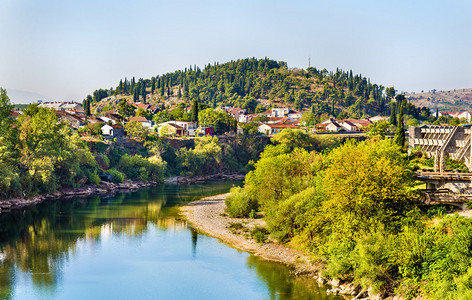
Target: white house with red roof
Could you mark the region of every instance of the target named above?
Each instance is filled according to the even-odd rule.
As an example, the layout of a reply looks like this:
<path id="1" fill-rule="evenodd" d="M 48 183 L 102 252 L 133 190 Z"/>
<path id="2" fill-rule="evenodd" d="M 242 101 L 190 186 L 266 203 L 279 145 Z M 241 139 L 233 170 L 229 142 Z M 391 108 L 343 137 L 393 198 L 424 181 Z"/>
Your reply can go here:
<path id="1" fill-rule="evenodd" d="M 336 132 L 339 131 L 343 130 L 343 128 L 340 124 L 333 120 L 334 121 L 332 121 L 326 125 L 326 131 Z"/>
<path id="2" fill-rule="evenodd" d="M 148 120 L 144 117 L 131 117 L 128 122 L 136 122 L 141 123 L 143 127 L 150 128 L 152 127 L 153 123 L 153 122 Z"/>
<path id="3" fill-rule="evenodd" d="M 258 132 L 268 135 L 272 135 L 277 133 L 283 130 L 288 128 L 291 129 L 296 129 L 297 127 L 296 125 L 290 124 L 261 124 L 258 128 Z"/>

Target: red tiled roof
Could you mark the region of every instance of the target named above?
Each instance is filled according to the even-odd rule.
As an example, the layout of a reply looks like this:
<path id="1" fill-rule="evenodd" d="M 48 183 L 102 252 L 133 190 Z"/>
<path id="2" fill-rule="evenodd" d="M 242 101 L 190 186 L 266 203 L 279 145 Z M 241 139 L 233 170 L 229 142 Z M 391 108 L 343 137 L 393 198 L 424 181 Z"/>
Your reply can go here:
<path id="1" fill-rule="evenodd" d="M 19 118 L 17 117 L 21 114 L 17 111 L 13 111 L 10 115 L 10 117 L 15 118 Z"/>
<path id="2" fill-rule="evenodd" d="M 169 125 L 177 129 L 184 129 L 184 128 L 176 124 L 170 123 L 165 124 L 168 125 Z"/>
<path id="3" fill-rule="evenodd" d="M 348 121 L 354 124 L 355 125 L 359 124 L 362 127 L 366 127 L 372 124 L 372 122 L 368 120 L 364 119 L 356 120 L 358 119 L 345 119 L 342 121 Z"/>
<path id="4" fill-rule="evenodd" d="M 292 124 L 264 124 L 272 128 L 290 128 L 294 129 L 298 127 Z"/>
<path id="5" fill-rule="evenodd" d="M 144 117 L 133 117 L 129 119 L 130 122 L 134 121 L 139 122 L 147 122 L 148 120 Z"/>

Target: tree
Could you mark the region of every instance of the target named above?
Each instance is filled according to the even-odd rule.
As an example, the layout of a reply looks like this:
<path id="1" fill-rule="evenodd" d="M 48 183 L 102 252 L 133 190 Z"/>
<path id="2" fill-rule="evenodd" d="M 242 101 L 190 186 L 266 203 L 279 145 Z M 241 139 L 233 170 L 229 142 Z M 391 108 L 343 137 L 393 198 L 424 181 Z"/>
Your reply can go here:
<path id="1" fill-rule="evenodd" d="M 150 119 L 151 115 L 151 112 L 147 110 L 145 110 L 141 107 L 137 107 L 139 108 L 136 110 L 135 116 L 138 117 L 145 117 L 146 119 Z"/>
<path id="2" fill-rule="evenodd" d="M 390 104 L 391 110 L 391 112 L 389 120 L 391 125 L 396 126 L 397 124 L 397 118 L 396 107 L 396 103 L 392 101 Z"/>
<path id="3" fill-rule="evenodd" d="M 288 149 L 292 150 L 295 148 L 303 148 L 307 150 L 313 150 L 315 147 L 315 140 L 308 134 L 298 129 L 289 129 L 287 128 L 276 134 L 271 138 L 272 143 L 285 145 Z"/>
<path id="4" fill-rule="evenodd" d="M 192 122 L 196 122 L 198 127 L 199 108 L 198 110 L 198 102 L 195 98 L 195 100 L 193 100 L 191 110 L 191 120 Z"/>
<path id="5" fill-rule="evenodd" d="M 128 122 L 125 126 L 125 129 L 128 135 L 138 140 L 143 141 L 144 141 L 149 134 L 149 129 L 145 127 L 139 122 L 135 121 L 130 121 L 132 122 Z"/>
<path id="6" fill-rule="evenodd" d="M 128 103 L 126 99 L 122 99 L 118 104 L 118 113 L 122 116 L 126 118 L 128 118 L 134 114 L 136 108 L 132 105 Z"/>
<path id="7" fill-rule="evenodd" d="M 11 118 L 10 117 L 11 114 L 13 109 L 13 105 L 11 105 L 10 100 L 5 89 L 1 88 L 0 89 L 0 136 L 6 137 L 7 133 L 11 130 L 11 125 L 13 122 Z"/>
<path id="8" fill-rule="evenodd" d="M 198 116 L 198 120 L 206 126 L 215 126 L 217 123 L 219 127 L 219 133 L 222 133 L 230 131 L 235 131 L 237 128 L 237 123 L 236 119 L 225 112 L 221 110 L 217 110 L 210 108 L 208 108 L 200 111 Z"/>
<path id="9" fill-rule="evenodd" d="M 85 100 L 85 112 L 86 116 L 90 116 L 91 114 L 90 106 L 92 101 L 93 100 L 91 95 L 88 95 L 86 99 Z"/>
<path id="10" fill-rule="evenodd" d="M 398 104 L 400 104 L 400 108 L 398 116 L 398 122 L 397 128 L 395 133 L 394 142 L 397 146 L 403 147 L 405 143 L 405 134 L 404 119 L 404 115 L 405 97 L 403 94 L 399 94 L 396 98 Z"/>
<path id="11" fill-rule="evenodd" d="M 372 138 L 378 138 L 383 139 L 387 133 L 389 129 L 389 122 L 385 120 L 383 120 L 372 124 L 367 127 L 368 132 L 367 133 L 368 136 Z"/>
<path id="12" fill-rule="evenodd" d="M 387 101 L 388 101 L 394 98 L 395 96 L 396 91 L 395 91 L 394 87 L 388 87 L 387 89 L 386 87 L 385 93 L 386 91 L 386 95 Z"/>

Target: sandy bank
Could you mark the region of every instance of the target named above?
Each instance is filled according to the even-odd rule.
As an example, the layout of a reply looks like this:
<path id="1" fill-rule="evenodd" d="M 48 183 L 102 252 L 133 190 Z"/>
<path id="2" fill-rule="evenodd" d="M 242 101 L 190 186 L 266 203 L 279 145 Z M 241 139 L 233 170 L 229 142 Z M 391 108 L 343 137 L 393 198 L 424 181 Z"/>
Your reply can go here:
<path id="1" fill-rule="evenodd" d="M 260 219 L 239 219 L 222 216 L 225 210 L 225 205 L 224 201 L 228 193 L 220 195 L 209 197 L 189 203 L 187 206 L 181 207 L 181 212 L 191 224 L 195 228 L 209 235 L 217 238 L 233 246 L 238 249 L 253 253 L 265 259 L 280 262 L 295 267 L 295 274 L 316 274 L 318 270 L 317 265 L 310 263 L 310 258 L 299 251 L 285 247 L 272 240 L 261 245 L 251 238 L 246 238 L 244 232 L 239 230 L 237 234 L 228 227 L 232 223 L 242 223 L 249 231 L 256 226 L 265 226 L 264 220 Z"/>

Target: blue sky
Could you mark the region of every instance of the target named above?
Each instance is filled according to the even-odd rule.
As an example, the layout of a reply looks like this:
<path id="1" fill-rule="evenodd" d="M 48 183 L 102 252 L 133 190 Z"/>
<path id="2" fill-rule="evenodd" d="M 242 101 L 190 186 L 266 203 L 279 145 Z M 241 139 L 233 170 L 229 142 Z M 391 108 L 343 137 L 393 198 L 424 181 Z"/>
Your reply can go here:
<path id="1" fill-rule="evenodd" d="M 346 1 L 266 1 L 182 0 L 162 1 L 140 0 L 129 1 L 89 0 L 76 1 L 60 0 L 0 0 L 0 87 L 37 93 L 58 100 L 81 100 L 96 89 L 114 87 L 124 77 L 147 78 L 196 64 L 202 67 L 208 63 L 228 61 L 246 57 L 269 58 L 286 61 L 290 67 L 307 68 L 309 55 L 313 67 L 334 70 L 338 67 L 370 78 L 372 82 L 388 86 L 394 86 L 401 91 L 441 90 L 472 87 L 472 1 Z"/>

